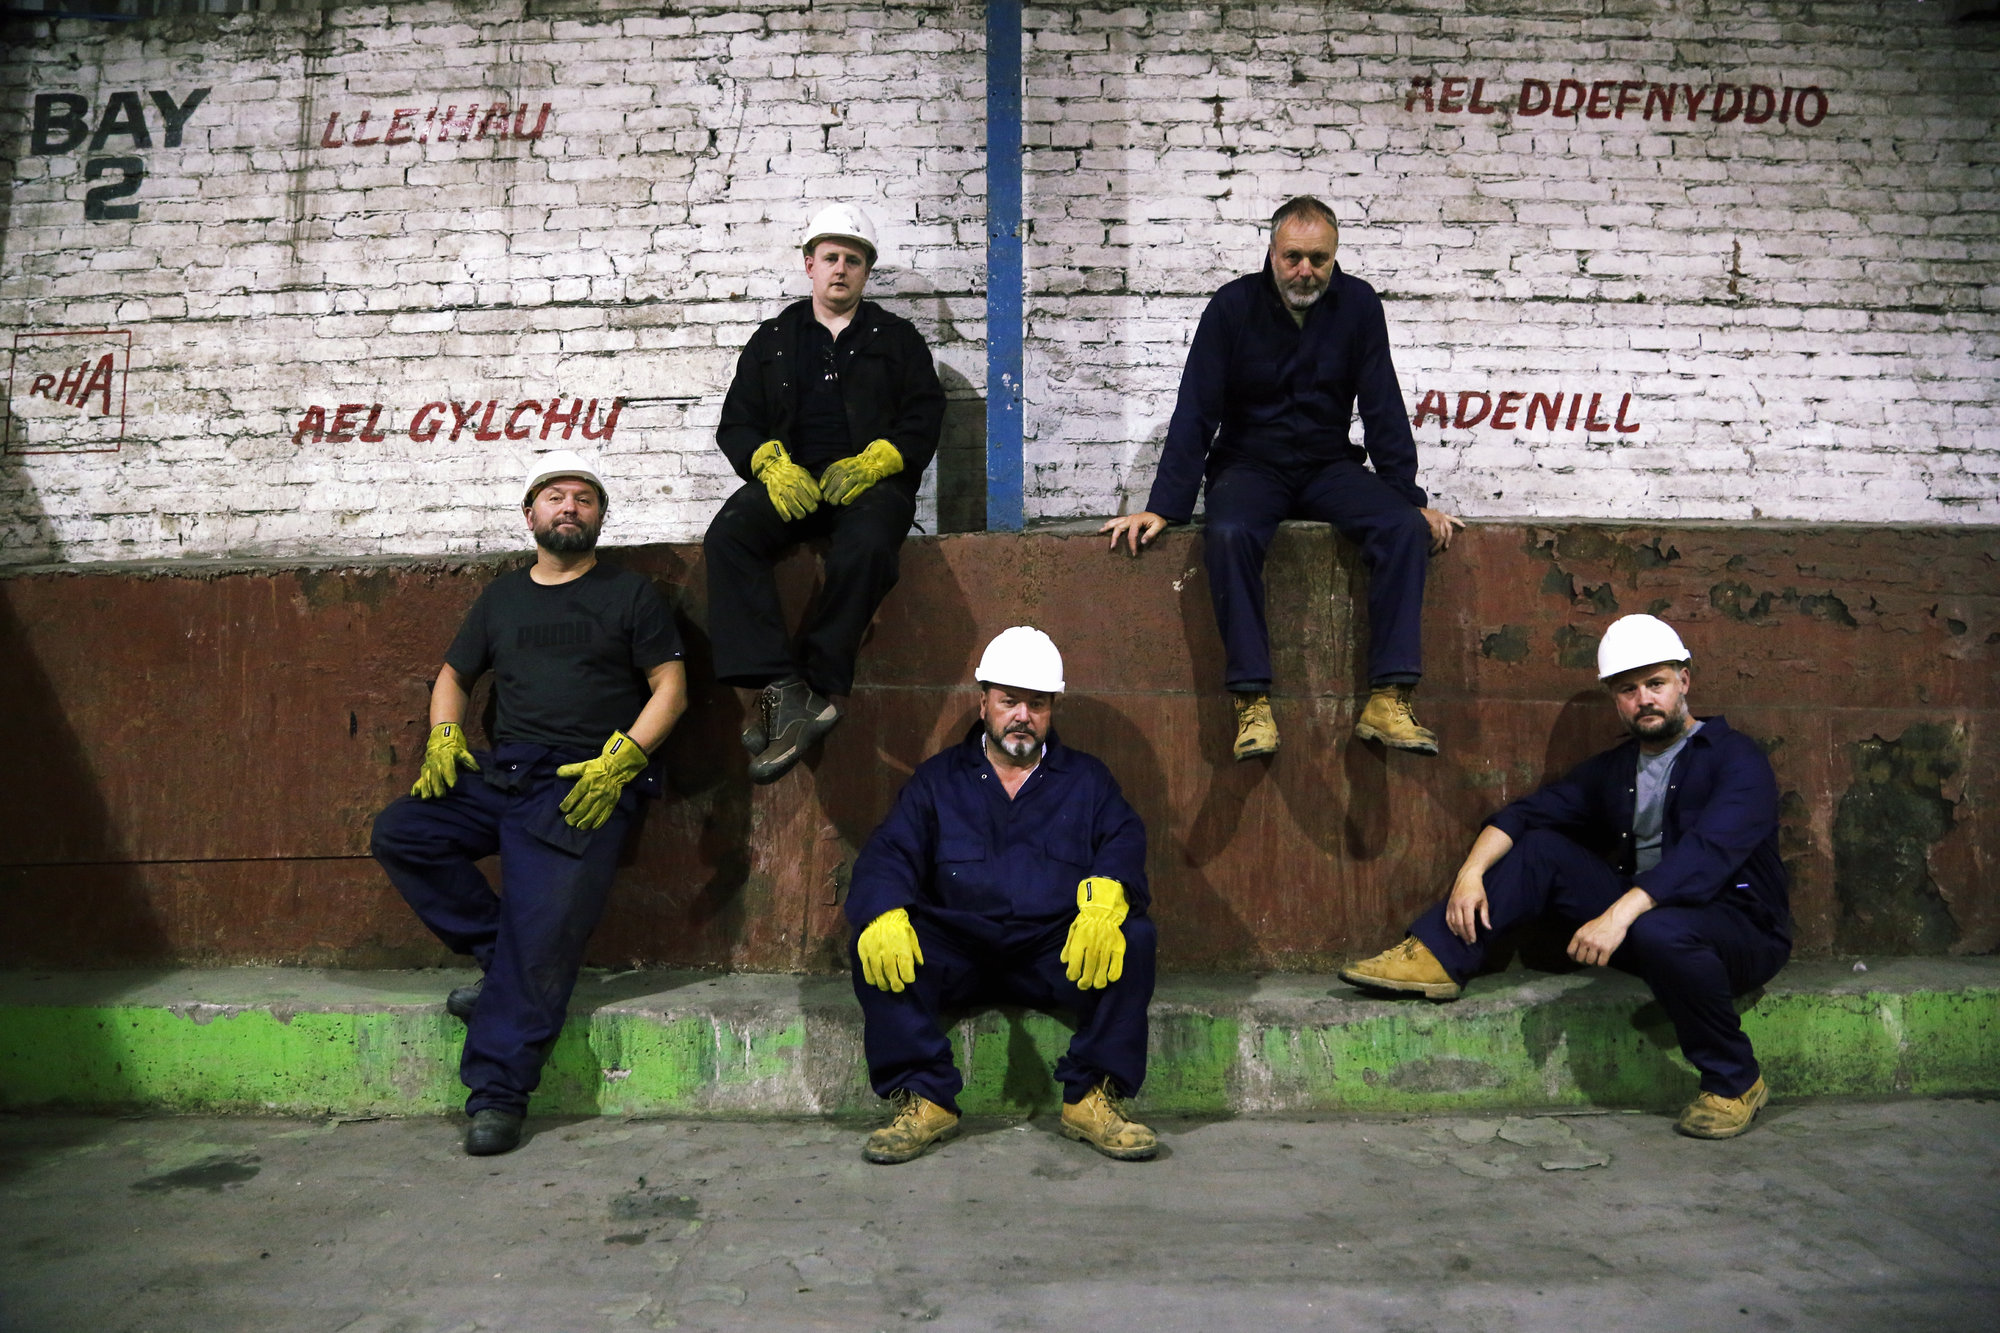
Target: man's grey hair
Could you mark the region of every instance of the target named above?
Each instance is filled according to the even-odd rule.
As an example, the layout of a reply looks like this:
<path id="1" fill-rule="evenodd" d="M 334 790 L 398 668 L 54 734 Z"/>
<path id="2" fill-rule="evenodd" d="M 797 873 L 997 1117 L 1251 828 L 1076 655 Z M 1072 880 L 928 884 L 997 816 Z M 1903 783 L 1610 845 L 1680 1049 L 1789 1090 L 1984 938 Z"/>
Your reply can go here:
<path id="1" fill-rule="evenodd" d="M 1302 216 L 1314 218 L 1325 223 L 1338 233 L 1339 227 L 1337 219 L 1330 207 L 1314 196 L 1302 195 L 1293 198 L 1281 205 L 1272 216 L 1270 226 L 1273 234 L 1286 222 Z"/>

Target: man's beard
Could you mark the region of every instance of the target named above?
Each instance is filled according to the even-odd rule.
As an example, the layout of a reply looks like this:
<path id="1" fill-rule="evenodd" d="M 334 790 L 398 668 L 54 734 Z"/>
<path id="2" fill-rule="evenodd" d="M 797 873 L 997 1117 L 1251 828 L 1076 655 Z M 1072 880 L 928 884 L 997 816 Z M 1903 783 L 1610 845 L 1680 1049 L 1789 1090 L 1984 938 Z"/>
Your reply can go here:
<path id="1" fill-rule="evenodd" d="M 1025 760 L 1036 758 L 1042 747 L 1042 739 L 1028 730 L 1012 729 L 1003 734 L 995 732 L 989 725 L 988 730 L 988 741 L 1014 760 Z"/>
<path id="2" fill-rule="evenodd" d="M 1325 292 L 1330 284 L 1330 279 L 1326 282 L 1317 282 L 1296 286 L 1280 281 L 1278 285 L 1283 300 L 1289 309 L 1296 311 L 1304 311 L 1310 309 Z"/>
<path id="3" fill-rule="evenodd" d="M 1634 717 L 1628 725 L 1628 731 L 1634 736 L 1644 741 L 1670 743 L 1679 737 L 1687 728 L 1689 721 L 1687 713 L 1684 709 L 1673 715 L 1666 715 L 1655 712 L 1645 713 Z M 1653 718 L 1661 718 L 1661 724 L 1657 729 L 1649 730 L 1642 729 L 1642 724 Z"/>
<path id="4" fill-rule="evenodd" d="M 554 554 L 572 554 L 593 550 L 598 540 L 601 523 L 595 525 L 580 523 L 573 529 L 560 528 L 553 521 L 547 525 L 534 530 L 535 540 L 540 547 Z"/>

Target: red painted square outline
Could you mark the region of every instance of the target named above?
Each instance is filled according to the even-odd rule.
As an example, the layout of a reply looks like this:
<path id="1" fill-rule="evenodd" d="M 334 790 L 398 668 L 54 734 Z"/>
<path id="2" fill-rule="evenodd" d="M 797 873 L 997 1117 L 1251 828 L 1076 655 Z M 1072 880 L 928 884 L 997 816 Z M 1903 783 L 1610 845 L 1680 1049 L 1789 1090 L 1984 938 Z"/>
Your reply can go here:
<path id="1" fill-rule="evenodd" d="M 131 331 L 110 329 L 78 330 L 62 329 L 18 332 L 14 335 L 7 381 L 7 410 L 4 438 L 0 438 L 0 453 L 23 455 L 34 454 L 92 454 L 117 452 L 121 449 L 127 423 L 127 395 L 129 391 L 129 363 L 133 336 Z M 118 442 L 106 447 L 51 448 L 46 449 L 18 448 L 12 444 L 14 374 L 23 341 L 63 337 L 93 337 L 116 336 L 121 334 L 125 337 L 124 361 L 120 377 Z"/>

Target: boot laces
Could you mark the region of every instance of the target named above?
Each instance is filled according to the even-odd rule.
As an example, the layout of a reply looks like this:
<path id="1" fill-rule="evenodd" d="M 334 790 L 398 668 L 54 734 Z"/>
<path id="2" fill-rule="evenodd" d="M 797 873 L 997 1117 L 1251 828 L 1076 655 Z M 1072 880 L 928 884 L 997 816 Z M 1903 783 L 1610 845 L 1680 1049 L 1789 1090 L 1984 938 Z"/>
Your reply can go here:
<path id="1" fill-rule="evenodd" d="M 780 685 L 774 682 L 763 687 L 758 700 L 758 705 L 762 729 L 767 741 L 775 739 L 775 723 L 782 699 L 782 691 Z"/>
<path id="2" fill-rule="evenodd" d="M 1110 1079 L 1106 1077 L 1096 1089 L 1115 1118 L 1122 1122 L 1130 1119 L 1125 1113 L 1125 1101 L 1116 1091 Z"/>
<path id="3" fill-rule="evenodd" d="M 1414 959 L 1420 942 L 1413 936 L 1406 936 L 1391 952 L 1404 959 Z"/>

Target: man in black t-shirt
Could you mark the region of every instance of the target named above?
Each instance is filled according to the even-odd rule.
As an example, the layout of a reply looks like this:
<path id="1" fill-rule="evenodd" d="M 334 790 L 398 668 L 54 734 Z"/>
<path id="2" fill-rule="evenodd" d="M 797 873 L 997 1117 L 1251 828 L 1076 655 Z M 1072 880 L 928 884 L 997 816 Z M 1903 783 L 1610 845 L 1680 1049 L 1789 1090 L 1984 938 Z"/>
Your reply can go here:
<path id="1" fill-rule="evenodd" d="M 851 692 L 858 648 L 871 619 L 899 577 L 899 550 L 912 524 L 919 484 L 938 446 L 945 402 L 928 347 L 912 323 L 861 298 L 876 257 L 873 224 L 860 209 L 840 203 L 816 213 L 801 239 L 813 292 L 758 327 L 740 357 L 718 424 L 717 441 L 745 483 L 720 507 L 704 538 L 716 677 L 728 684 L 761 691 L 743 737 L 753 782 L 775 782 L 839 721 L 841 710 L 831 697 Z M 776 561 L 799 542 L 825 538 L 824 581 L 794 649 L 789 639 L 773 572 Z"/>
<path id="2" fill-rule="evenodd" d="M 546 454 L 527 479 L 522 511 L 537 544 L 535 564 L 495 578 L 478 599 L 446 654 L 430 698 L 430 735 L 417 785 L 376 817 L 370 849 L 423 922 L 453 951 L 474 956 L 484 976 L 451 994 L 446 1006 L 468 1023 L 460 1076 L 469 1089 L 467 1153 L 484 1156 L 514 1149 L 545 1057 L 561 1030 L 586 943 L 601 914 L 619 854 L 642 794 L 657 794 L 659 784 L 648 758 L 685 710 L 683 648 L 671 610 L 649 578 L 598 562 L 594 548 L 609 503 L 592 462 L 570 450 Z M 465 744 L 463 722 L 471 687 L 487 670 L 493 672 L 497 711 L 492 750 L 475 755 Z M 497 852 L 502 860 L 506 894 L 497 896 L 474 862 Z"/>

